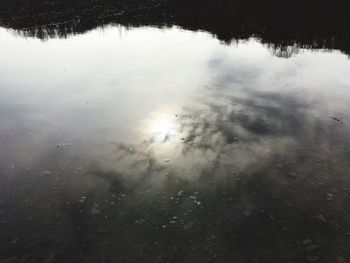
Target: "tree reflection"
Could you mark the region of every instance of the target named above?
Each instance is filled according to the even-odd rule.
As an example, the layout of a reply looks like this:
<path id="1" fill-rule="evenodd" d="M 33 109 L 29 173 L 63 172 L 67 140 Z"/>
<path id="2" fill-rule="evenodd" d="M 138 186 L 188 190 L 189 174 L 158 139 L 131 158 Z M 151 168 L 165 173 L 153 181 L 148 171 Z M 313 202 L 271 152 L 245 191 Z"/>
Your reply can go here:
<path id="1" fill-rule="evenodd" d="M 339 49 L 349 54 L 349 38 L 347 37 L 349 29 L 349 19 L 346 13 L 347 5 L 346 1 L 307 1 L 292 1 L 287 9 L 284 3 L 275 0 L 261 1 L 222 0 L 218 1 L 182 1 L 177 0 L 157 1 L 110 1 L 106 0 L 92 1 L 69 1 L 59 0 L 51 3 L 47 1 L 41 2 L 27 1 L 21 4 L 17 1 L 3 1 L 0 13 L 0 25 L 14 30 L 23 36 L 44 39 L 56 37 L 65 38 L 71 35 L 83 33 L 92 29 L 109 24 L 117 24 L 129 27 L 148 25 L 163 27 L 169 27 L 175 25 L 191 30 L 205 30 L 216 36 L 223 41 L 229 43 L 237 39 L 247 39 L 253 36 L 270 45 L 275 49 L 275 54 L 282 57 L 289 57 L 301 48 L 330 49 Z M 24 4 L 22 8 L 15 7 Z"/>

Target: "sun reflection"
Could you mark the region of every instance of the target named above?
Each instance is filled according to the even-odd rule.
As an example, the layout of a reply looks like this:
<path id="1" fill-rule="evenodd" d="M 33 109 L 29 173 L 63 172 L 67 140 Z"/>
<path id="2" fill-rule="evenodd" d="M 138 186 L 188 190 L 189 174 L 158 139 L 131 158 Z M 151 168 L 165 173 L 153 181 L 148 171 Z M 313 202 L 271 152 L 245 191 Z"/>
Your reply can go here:
<path id="1" fill-rule="evenodd" d="M 147 132 L 152 140 L 156 142 L 164 143 L 169 141 L 174 137 L 176 136 L 177 132 L 177 125 L 175 121 L 175 116 L 171 116 L 170 114 L 155 114 L 150 120 L 148 124 Z"/>

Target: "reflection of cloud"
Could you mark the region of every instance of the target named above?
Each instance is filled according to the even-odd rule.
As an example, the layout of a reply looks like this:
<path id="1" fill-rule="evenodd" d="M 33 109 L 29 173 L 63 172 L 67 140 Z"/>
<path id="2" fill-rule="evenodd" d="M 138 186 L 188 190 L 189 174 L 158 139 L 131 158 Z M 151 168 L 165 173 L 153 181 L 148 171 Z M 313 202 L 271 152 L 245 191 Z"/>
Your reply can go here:
<path id="1" fill-rule="evenodd" d="M 80 226 L 76 236 L 66 238 L 74 249 L 83 245 L 91 262 L 98 262 L 97 255 L 108 254 L 110 258 L 123 260 L 132 258 L 130 262 L 142 261 L 145 255 L 157 263 L 161 254 L 166 262 L 170 254 L 178 257 L 174 262 L 201 258 L 201 263 L 214 254 L 222 258 L 244 262 L 250 259 L 258 263 L 261 255 L 273 262 L 286 262 L 292 257 L 297 257 L 296 263 L 304 259 L 295 252 L 306 237 L 326 243 L 334 242 L 332 225 L 321 225 L 314 221 L 320 209 L 326 218 L 333 218 L 335 208 L 330 208 L 318 199 L 331 187 L 337 187 L 337 195 L 341 195 L 341 189 L 332 176 L 336 177 L 349 166 L 349 160 L 344 160 L 344 153 L 333 149 L 333 138 L 341 141 L 336 131 L 327 128 L 328 123 L 309 117 L 308 110 L 313 107 L 299 98 L 274 92 L 263 92 L 250 89 L 242 88 L 229 93 L 227 89 L 208 89 L 196 103 L 183 108 L 177 117 L 163 114 L 152 116 L 143 126 L 146 137 L 142 143 L 117 142 L 94 150 L 90 154 L 89 168 L 82 176 L 79 172 L 67 178 L 63 197 L 71 202 L 69 206 L 61 203 L 64 221 L 55 217 L 58 213 L 52 213 L 54 222 L 61 222 L 63 228 Z M 177 146 L 167 150 L 168 163 L 159 154 L 159 148 L 169 143 Z M 96 204 L 101 214 L 96 217 L 82 211 L 88 211 Z M 74 158 L 69 158 L 73 164 L 64 163 L 64 173 L 69 173 L 71 168 L 76 166 Z M 48 226 L 48 233 L 54 237 L 59 224 Z M 177 133 L 166 144 L 164 139 L 173 128 Z M 159 135 L 159 141 L 148 137 L 154 133 Z M 163 253 L 155 253 L 157 258 L 153 257 L 154 246 Z M 335 249 L 327 246 L 327 253 L 335 253 Z M 173 247 L 185 248 L 175 253 Z M 83 203 L 77 201 L 82 196 L 86 197 Z M 140 247 L 146 252 L 139 255 Z M 30 228 L 33 233 L 38 232 L 36 228 Z M 223 86 L 232 83 L 222 81 Z M 274 250 L 273 256 L 266 252 Z M 56 159 L 48 155 L 49 160 Z M 86 149 L 91 150 L 91 144 Z"/>
<path id="2" fill-rule="evenodd" d="M 111 148 L 108 160 L 100 161 L 97 166 L 103 171 L 115 171 L 118 176 L 122 175 L 126 181 L 130 180 L 140 185 L 151 185 L 163 188 L 171 182 L 185 181 L 194 182 L 200 186 L 203 182 L 225 178 L 229 180 L 233 173 L 248 180 L 253 179 L 256 173 L 268 170 L 274 171 L 276 166 L 282 163 L 286 172 L 297 169 L 294 165 L 308 151 L 305 147 L 311 140 L 323 140 L 317 134 L 319 130 L 324 130 L 324 123 L 309 114 L 313 106 L 309 100 L 304 100 L 296 94 L 284 92 L 262 91 L 252 85 L 256 81 L 252 77 L 259 78 L 259 74 L 263 73 L 259 68 L 253 73 L 243 69 L 248 74 L 238 74 L 240 78 L 229 78 L 230 66 L 217 61 L 212 69 L 218 72 L 212 80 L 215 85 L 205 89 L 202 94 L 198 96 L 195 104 L 184 107 L 177 117 L 163 114 L 154 115 L 144 124 L 146 137 L 143 142 L 125 146 L 121 144 L 115 148 Z M 284 183 L 288 181 L 287 177 L 273 178 Z M 171 142 L 171 147 L 161 148 L 164 142 Z M 165 158 L 170 158 L 170 163 L 164 162 Z M 237 73 L 242 72 L 237 68 Z M 321 152 L 320 158 L 324 158 Z M 323 150 L 328 151 L 327 147 Z"/>
<path id="3" fill-rule="evenodd" d="M 16 135 L 4 145 L 17 155 L 30 155 L 30 163 L 36 163 L 29 171 L 23 166 L 23 175 L 6 181 L 6 176 L 0 177 L 5 183 L 0 198 L 6 202 L 14 195 L 1 217 L 26 219 L 29 212 L 43 219 L 36 228 L 32 222 L 21 224 L 33 236 L 43 231 L 43 221 L 52 237 L 69 225 L 73 230 L 72 238 L 60 234 L 59 239 L 72 241 L 73 255 L 87 254 L 91 258 L 83 262 L 140 262 L 144 261 L 163 262 L 199 262 L 210 262 L 208 255 L 222 257 L 221 261 L 260 262 L 260 254 L 270 262 L 288 262 L 298 249 L 297 240 L 307 237 L 332 243 L 334 238 L 325 238 L 319 230 L 325 226 L 314 225 L 315 214 L 322 212 L 329 219 L 337 207 L 346 207 L 348 198 L 344 198 L 343 187 L 348 183 L 349 153 L 350 148 L 346 125 L 337 123 L 328 117 L 316 118 L 310 113 L 315 107 L 311 101 L 295 93 L 267 91 L 270 81 L 256 86 L 262 76 L 268 78 L 263 68 L 268 60 L 256 61 L 225 59 L 226 55 L 214 57 L 209 64 L 210 81 L 191 103 L 187 103 L 175 116 L 157 106 L 169 98 L 169 86 L 164 90 L 156 88 L 153 80 L 142 81 L 142 87 L 130 93 L 136 103 L 131 103 L 127 96 L 112 96 L 107 90 L 91 89 L 111 98 L 113 104 L 119 104 L 120 111 L 106 105 L 115 119 L 146 119 L 139 124 L 141 141 L 123 141 L 123 131 L 114 132 L 108 137 L 108 132 L 88 133 L 89 124 L 96 124 L 94 120 L 83 123 L 83 118 L 68 122 L 58 133 L 65 133 L 74 122 L 79 128 L 73 133 L 82 139 L 70 147 L 57 149 L 51 140 L 44 139 L 40 132 L 54 125 L 37 122 L 28 117 L 38 134 L 25 140 Z M 174 93 L 190 94 L 186 86 L 195 86 L 196 81 L 189 81 L 189 77 L 201 79 L 202 75 L 193 72 L 194 63 L 181 79 L 185 89 L 172 89 Z M 7 241 L 24 234 L 12 227 L 3 236 L 5 248 L 13 246 Z M 338 199 L 328 207 L 319 199 L 334 188 Z M 170 67 L 162 70 L 161 76 L 174 67 L 174 61 L 166 57 L 155 69 L 164 63 Z M 35 210 L 22 200 L 36 195 Z M 89 210 L 97 204 L 101 216 L 91 216 Z M 6 117 L 13 122 L 15 114 L 5 113 Z M 23 216 L 12 213 L 19 206 Z M 37 152 L 44 144 L 50 146 L 45 151 Z M 158 258 L 152 258 L 155 245 L 160 252 L 155 253 Z M 13 173 L 16 169 L 8 168 L 3 174 Z M 121 127 L 123 122 L 104 126 Z M 74 115 L 74 110 L 65 109 L 69 116 Z M 12 157 L 4 156 L 8 167 Z M 283 70 L 289 77 L 290 69 L 283 66 Z M 265 251 L 274 251 L 275 260 Z M 102 59 L 102 63 L 112 69 L 116 69 Z M 180 257 L 169 261 L 169 254 Z M 106 114 L 97 114 L 98 118 L 106 119 Z M 45 203 L 54 204 L 53 208 L 47 209 Z M 180 74 L 172 71 L 169 79 Z M 36 148 L 26 148 L 39 141 Z M 111 256 L 97 259 L 97 254 Z M 259 43 L 256 51 L 265 50 Z M 181 68 L 183 63 L 181 59 L 176 64 Z M 85 253 L 76 253 L 82 246 Z M 137 70 L 147 76 L 149 71 Z M 6 220 L 13 226 L 16 220 Z M 131 59 L 130 64 L 133 69 L 135 61 Z M 140 87 L 132 82 L 129 87 Z M 174 252 L 174 246 L 183 250 Z M 163 258 L 158 257 L 160 253 L 165 253 Z M 60 119 L 51 118 L 60 124 Z M 52 184 L 56 190 L 52 194 Z M 288 246 L 288 254 L 283 253 Z M 298 257 L 294 262 L 302 262 Z M 136 107 L 139 114 L 133 113 Z M 197 55 L 192 59 L 197 62 Z M 144 64 L 149 69 L 151 64 Z"/>
<path id="4" fill-rule="evenodd" d="M 188 245 L 209 246 L 214 244 L 210 241 L 213 235 L 215 242 L 221 241 L 220 246 L 227 253 L 233 249 L 239 250 L 232 254 L 232 258 L 255 258 L 250 254 L 263 254 L 272 247 L 276 248 L 277 258 L 288 259 L 295 252 L 295 239 L 305 240 L 305 236 L 317 237 L 325 242 L 333 242 L 333 237 L 320 235 L 320 229 L 331 231 L 329 225 L 325 226 L 315 223 L 315 216 L 324 205 L 317 198 L 323 190 L 321 183 L 330 183 L 329 171 L 324 171 L 322 163 L 330 158 L 330 153 L 338 155 L 332 161 L 341 160 L 342 153 L 332 151 L 329 141 L 328 124 L 308 117 L 308 111 L 312 105 L 294 97 L 272 92 L 263 92 L 246 89 L 240 91 L 239 96 L 220 96 L 220 90 L 210 90 L 198 104 L 185 107 L 176 120 L 178 131 L 182 138 L 176 138 L 179 152 L 168 152 L 173 157 L 169 163 L 157 157 L 157 142 L 148 139 L 139 144 L 129 145 L 117 144 L 110 148 L 110 159 L 96 164 L 92 173 L 119 186 L 121 181 L 113 178 L 123 178 L 124 190 L 130 193 L 129 202 L 123 208 L 132 219 L 146 219 L 145 228 L 155 225 L 150 231 L 159 237 L 158 225 L 170 233 L 175 244 L 187 244 L 186 237 L 192 240 Z M 322 211 L 327 217 L 332 217 L 333 207 Z M 343 170 L 350 162 L 343 160 L 338 169 Z M 281 252 L 288 244 L 288 253 Z M 241 241 L 251 244 L 248 248 Z M 186 256 L 191 257 L 191 253 L 186 251 Z M 134 228 L 127 229 L 134 233 Z M 222 97 L 218 101 L 215 96 Z"/>
<path id="5" fill-rule="evenodd" d="M 301 125 L 303 118 L 299 119 L 298 112 L 290 112 L 286 109 L 269 106 L 270 100 L 266 100 L 259 104 L 251 103 L 251 100 L 245 100 L 237 98 L 227 98 L 226 103 L 221 102 L 217 104 L 208 104 L 205 109 L 192 112 L 181 116 L 181 129 L 185 133 L 187 138 L 195 138 L 185 143 L 183 149 L 183 153 L 188 156 L 197 152 L 199 156 L 208 155 L 215 156 L 215 160 L 225 165 L 227 170 L 246 169 L 250 166 L 254 166 L 258 169 L 259 165 L 267 161 L 275 154 L 282 154 L 289 147 L 295 144 L 295 135 Z"/>
<path id="6" fill-rule="evenodd" d="M 145 124 L 145 132 L 147 137 L 148 135 L 151 139 L 153 141 L 162 143 L 170 141 L 177 133 L 177 128 L 176 124 L 174 120 L 174 116 L 172 116 L 168 114 L 157 114 L 159 115 L 155 116 Z"/>
<path id="7" fill-rule="evenodd" d="M 290 98 L 273 93 L 265 93 L 246 90 L 250 94 L 244 97 L 227 96 L 224 100 L 219 101 L 203 99 L 200 107 L 186 107 L 177 118 L 166 115 L 158 115 L 145 124 L 145 135 L 151 135 L 151 140 L 145 139 L 143 143 L 125 146 L 121 144 L 116 148 L 111 148 L 108 160 L 101 163 L 103 167 L 127 174 L 133 177 L 144 176 L 164 179 L 164 174 L 170 174 L 176 177 L 193 180 L 204 174 L 210 173 L 214 177 L 221 174 L 230 175 L 233 171 L 246 173 L 267 166 L 275 155 L 294 155 L 292 150 L 297 145 L 306 118 L 302 110 L 308 107 Z M 172 148 L 167 148 L 166 155 L 159 154 L 159 143 L 167 142 L 170 138 L 172 136 Z M 169 164 L 163 162 L 166 156 L 172 158 Z M 215 91 L 216 97 L 220 91 Z"/>

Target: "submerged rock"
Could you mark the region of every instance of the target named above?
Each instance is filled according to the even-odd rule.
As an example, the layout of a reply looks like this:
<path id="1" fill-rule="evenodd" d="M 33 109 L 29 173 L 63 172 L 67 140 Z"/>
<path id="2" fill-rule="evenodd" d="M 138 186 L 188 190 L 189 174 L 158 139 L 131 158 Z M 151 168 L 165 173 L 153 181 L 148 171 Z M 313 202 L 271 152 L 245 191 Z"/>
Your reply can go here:
<path id="1" fill-rule="evenodd" d="M 309 262 L 317 262 L 319 260 L 319 256 L 315 255 L 308 255 L 307 257 L 306 255 L 306 260 Z"/>
<path id="2" fill-rule="evenodd" d="M 85 196 L 81 196 L 79 200 L 77 201 L 80 203 L 84 203 L 86 199 L 86 197 Z"/>
<path id="3" fill-rule="evenodd" d="M 301 243 L 305 246 L 307 246 L 311 244 L 312 242 L 312 240 L 310 239 L 306 239 Z"/>
<path id="4" fill-rule="evenodd" d="M 43 171 L 42 175 L 43 173 L 43 176 L 48 176 L 52 174 L 52 171 L 48 170 L 44 170 L 46 171 Z"/>
<path id="5" fill-rule="evenodd" d="M 134 223 L 136 224 L 140 224 L 141 225 L 146 223 L 146 220 L 144 219 L 137 219 L 139 220 L 135 220 Z"/>
<path id="6" fill-rule="evenodd" d="M 243 211 L 243 213 L 246 217 L 250 217 L 252 215 L 252 211 L 250 210 L 247 210 Z"/>
<path id="7" fill-rule="evenodd" d="M 112 231 L 107 227 L 102 226 L 98 227 L 95 231 L 95 233 L 100 234 L 107 234 Z"/>
<path id="8" fill-rule="evenodd" d="M 321 223 L 328 223 L 327 219 L 321 214 L 320 214 L 316 216 L 316 219 Z"/>
<path id="9" fill-rule="evenodd" d="M 179 197 L 183 196 L 184 192 L 184 190 L 183 192 L 182 190 L 178 192 L 177 195 Z"/>
<path id="10" fill-rule="evenodd" d="M 98 215 L 102 212 L 100 210 L 95 207 L 92 207 L 90 211 L 91 215 L 96 216 L 94 215 Z"/>
<path id="11" fill-rule="evenodd" d="M 305 250 L 308 252 L 310 252 L 318 250 L 320 247 L 319 245 L 315 244 L 311 244 L 307 246 L 306 245 Z"/>
<path id="12" fill-rule="evenodd" d="M 334 196 L 335 195 L 331 193 L 327 193 L 326 196 L 327 196 L 326 200 L 328 201 L 332 201 Z"/>
<path id="13" fill-rule="evenodd" d="M 16 238 L 11 241 L 10 240 L 10 244 L 16 244 L 19 240 L 19 238 Z"/>

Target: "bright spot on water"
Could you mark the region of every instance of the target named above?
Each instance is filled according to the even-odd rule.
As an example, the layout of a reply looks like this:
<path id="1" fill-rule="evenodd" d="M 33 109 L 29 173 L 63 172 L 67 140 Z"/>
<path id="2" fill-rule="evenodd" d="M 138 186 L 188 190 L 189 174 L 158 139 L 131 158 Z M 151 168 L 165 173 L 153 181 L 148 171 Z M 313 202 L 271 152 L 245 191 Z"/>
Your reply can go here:
<path id="1" fill-rule="evenodd" d="M 148 125 L 148 129 L 151 139 L 156 142 L 164 143 L 170 141 L 177 133 L 177 125 L 175 121 L 175 117 L 169 114 L 156 114 L 150 121 Z"/>

